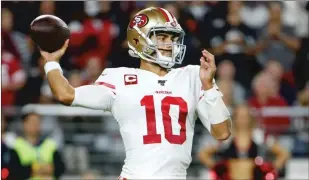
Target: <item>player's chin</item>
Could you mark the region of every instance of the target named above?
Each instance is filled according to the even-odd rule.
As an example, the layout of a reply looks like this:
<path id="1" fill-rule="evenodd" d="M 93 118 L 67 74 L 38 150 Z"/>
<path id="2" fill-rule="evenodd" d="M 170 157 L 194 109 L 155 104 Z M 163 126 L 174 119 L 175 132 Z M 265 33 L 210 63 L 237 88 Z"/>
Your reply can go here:
<path id="1" fill-rule="evenodd" d="M 165 52 L 160 52 L 162 56 L 168 57 L 172 57 L 172 52 L 163 51 Z"/>

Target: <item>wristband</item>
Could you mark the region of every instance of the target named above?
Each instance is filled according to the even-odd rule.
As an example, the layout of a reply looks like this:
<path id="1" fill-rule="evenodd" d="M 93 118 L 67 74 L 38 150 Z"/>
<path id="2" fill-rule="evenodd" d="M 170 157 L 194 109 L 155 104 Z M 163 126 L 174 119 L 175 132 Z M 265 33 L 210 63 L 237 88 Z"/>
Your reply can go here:
<path id="1" fill-rule="evenodd" d="M 59 63 L 55 61 L 51 61 L 47 62 L 44 66 L 44 69 L 47 76 L 48 72 L 50 72 L 52 70 L 58 69 L 61 73 L 62 75 L 63 73 L 63 72 Z"/>
<path id="2" fill-rule="evenodd" d="M 217 86 L 212 86 L 214 87 L 208 90 L 204 91 L 204 95 L 203 98 L 206 102 L 212 106 L 214 106 L 218 97 L 222 97 L 223 96 L 221 92 L 219 90 Z"/>

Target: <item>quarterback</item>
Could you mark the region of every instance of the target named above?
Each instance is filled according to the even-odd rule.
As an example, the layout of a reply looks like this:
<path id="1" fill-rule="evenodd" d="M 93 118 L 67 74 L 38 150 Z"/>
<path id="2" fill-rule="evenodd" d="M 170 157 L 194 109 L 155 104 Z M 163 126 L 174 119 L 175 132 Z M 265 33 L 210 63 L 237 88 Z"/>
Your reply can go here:
<path id="1" fill-rule="evenodd" d="M 66 105 L 82 107 L 106 111 L 110 111 L 118 123 L 125 147 L 126 157 L 120 179 L 186 179 L 187 169 L 191 162 L 191 151 L 196 117 L 201 120 L 203 124 L 216 139 L 225 141 L 230 135 L 230 114 L 222 99 L 222 95 L 215 83 L 214 78 L 216 69 L 214 56 L 205 50 L 201 51 L 200 66 L 191 65 L 180 68 L 171 68 L 176 64 L 181 64 L 187 47 L 183 44 L 185 33 L 173 15 L 163 8 L 150 7 L 137 13 L 130 22 L 127 29 L 127 38 L 130 55 L 141 59 L 140 69 L 122 67 L 105 69 L 94 84 L 73 88 L 64 77 L 60 66 L 58 62 L 68 46 L 68 39 L 60 50 L 52 53 L 41 51 L 42 56 L 46 62 L 44 66 L 48 81 L 54 95 L 58 101 Z"/>

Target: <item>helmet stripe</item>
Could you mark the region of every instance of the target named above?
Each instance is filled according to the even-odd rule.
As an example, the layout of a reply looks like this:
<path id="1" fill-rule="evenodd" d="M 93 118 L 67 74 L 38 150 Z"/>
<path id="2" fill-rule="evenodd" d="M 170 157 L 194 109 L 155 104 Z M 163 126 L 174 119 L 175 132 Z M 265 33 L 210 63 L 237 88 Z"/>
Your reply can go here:
<path id="1" fill-rule="evenodd" d="M 167 22 L 171 22 L 173 19 L 170 13 L 166 10 L 162 8 L 158 8 L 163 15 L 164 15 L 165 19 Z"/>
<path id="2" fill-rule="evenodd" d="M 173 20 L 173 18 L 170 12 L 163 8 L 162 8 L 167 15 L 169 19 L 169 22 L 172 22 Z"/>
<path id="3" fill-rule="evenodd" d="M 177 21 L 174 15 L 168 11 L 167 12 L 171 15 L 172 19 L 170 20 L 174 21 Z"/>

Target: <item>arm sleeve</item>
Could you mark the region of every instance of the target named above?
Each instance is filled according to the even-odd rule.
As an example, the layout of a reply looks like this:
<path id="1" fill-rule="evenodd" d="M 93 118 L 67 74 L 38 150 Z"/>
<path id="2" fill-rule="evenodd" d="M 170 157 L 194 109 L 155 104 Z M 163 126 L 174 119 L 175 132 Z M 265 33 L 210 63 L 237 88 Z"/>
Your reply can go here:
<path id="1" fill-rule="evenodd" d="M 75 97 L 73 102 L 71 106 L 75 106 L 82 107 L 99 110 L 110 111 L 113 105 L 114 100 L 116 96 L 116 88 L 115 84 L 117 79 L 117 73 L 110 69 L 105 69 L 101 75 L 99 76 L 94 85 L 80 86 L 82 87 L 75 88 Z"/>
<path id="2" fill-rule="evenodd" d="M 230 118 L 230 114 L 222 99 L 223 94 L 220 92 L 218 87 L 216 84 L 215 80 L 213 78 L 213 88 L 209 90 L 206 91 L 202 90 L 202 86 L 199 74 L 200 68 L 200 66 L 188 66 L 188 70 L 190 71 L 191 80 L 192 84 L 192 91 L 194 91 L 194 96 L 196 99 L 196 107 L 195 111 L 197 116 L 205 127 L 211 132 L 211 124 L 218 124 Z"/>
<path id="3" fill-rule="evenodd" d="M 55 175 L 56 179 L 59 179 L 60 176 L 63 175 L 64 171 L 65 173 L 65 166 L 61 156 L 59 152 L 60 151 L 55 151 L 54 156 L 54 162 L 53 160 L 54 166 L 54 177 Z"/>
<path id="4" fill-rule="evenodd" d="M 73 103 L 70 105 L 73 106 L 82 107 L 100 110 L 109 111 L 110 111 L 112 106 L 115 95 L 112 91 L 100 85 L 86 85 L 88 86 L 83 86 L 76 88 L 75 89 L 75 97 Z"/>
<path id="5" fill-rule="evenodd" d="M 221 92 L 219 90 L 216 85 L 211 89 L 206 91 L 205 90 L 203 95 L 199 101 L 197 107 L 197 114 L 199 118 L 205 127 L 211 132 L 211 125 L 213 124 L 217 124 L 221 123 L 230 118 L 230 114 L 228 110 L 228 109 L 223 101 L 222 96 L 223 96 Z"/>

